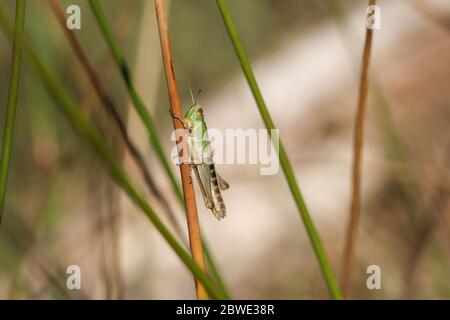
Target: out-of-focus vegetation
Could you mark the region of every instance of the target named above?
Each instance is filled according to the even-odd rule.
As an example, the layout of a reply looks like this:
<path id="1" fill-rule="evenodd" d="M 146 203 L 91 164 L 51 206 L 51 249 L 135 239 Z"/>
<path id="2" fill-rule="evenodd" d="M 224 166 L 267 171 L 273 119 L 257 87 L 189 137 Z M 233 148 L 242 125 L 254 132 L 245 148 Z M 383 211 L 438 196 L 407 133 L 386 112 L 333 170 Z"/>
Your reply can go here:
<path id="1" fill-rule="evenodd" d="M 22 72 L 12 160 L 4 218 L 0 233 L 0 298 L 192 298 L 194 293 L 190 275 L 138 211 L 111 180 L 99 158 L 75 132 L 60 111 L 30 64 L 24 63 Z M 449 132 L 450 36 L 447 22 L 450 14 L 443 0 L 428 6 L 411 1 L 380 1 L 383 15 L 383 28 L 374 35 L 373 87 L 370 91 L 367 140 L 363 174 L 363 203 L 354 269 L 354 298 L 450 298 L 449 204 Z M 230 10 L 253 65 L 264 96 L 293 162 L 295 172 L 334 269 L 339 275 L 350 188 L 351 131 L 356 100 L 364 26 L 365 6 L 358 1 L 276 0 L 229 0 Z M 250 166 L 223 166 L 232 188 L 224 197 L 230 212 L 226 220 L 219 223 L 211 219 L 209 212 L 200 210 L 203 230 L 232 295 L 237 298 L 328 298 L 326 288 L 281 173 L 274 177 L 257 176 Z M 175 67 L 180 93 L 186 105 L 190 102 L 189 87 L 204 89 L 200 99 L 211 127 L 261 127 L 262 123 L 238 64 L 214 1 L 171 0 L 169 20 Z M 170 139 L 171 124 L 152 0 L 105 0 L 100 1 L 141 95 L 155 120 L 168 157 L 172 146 Z M 26 30 L 37 50 L 56 73 L 83 113 L 97 128 L 145 193 L 145 187 L 114 126 L 106 114 L 47 2 L 27 0 Z M 82 14 L 82 29 L 76 32 L 128 128 L 133 140 L 140 148 L 154 177 L 172 202 L 181 224 L 185 225 L 183 212 L 132 108 L 125 86 L 86 0 L 60 1 L 64 9 L 70 4 L 79 4 Z M 0 127 L 3 128 L 10 68 L 11 42 L 0 32 Z M 382 270 L 382 290 L 369 291 L 365 285 L 367 265 L 378 264 Z M 67 290 L 65 269 L 72 264 L 80 265 L 82 273 L 83 290 Z M 1 0 L 13 18 L 15 1 Z"/>

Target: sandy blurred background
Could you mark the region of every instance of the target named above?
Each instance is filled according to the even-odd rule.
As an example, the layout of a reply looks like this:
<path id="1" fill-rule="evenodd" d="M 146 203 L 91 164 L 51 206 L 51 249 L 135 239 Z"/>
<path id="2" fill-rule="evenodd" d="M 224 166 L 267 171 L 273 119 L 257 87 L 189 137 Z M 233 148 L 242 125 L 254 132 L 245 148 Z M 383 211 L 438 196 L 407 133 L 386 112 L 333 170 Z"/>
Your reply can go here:
<path id="1" fill-rule="evenodd" d="M 363 170 L 363 201 L 354 268 L 353 297 L 372 299 L 429 298 L 450 299 L 450 211 L 449 206 L 450 116 L 450 3 L 446 0 L 380 0 L 383 28 L 375 32 Z M 14 148 L 4 219 L 0 234 L 0 298 L 176 299 L 194 298 L 192 277 L 146 218 L 111 181 L 98 158 L 74 132 L 66 118 L 58 111 L 32 68 L 25 64 L 21 85 Z M 294 167 L 301 188 L 336 274 L 340 275 L 342 254 L 350 197 L 352 135 L 365 26 L 366 1 L 336 0 L 229 0 L 230 9 L 252 62 L 257 79 Z M 282 173 L 272 176 L 260 176 L 258 165 L 222 165 L 217 168 L 232 186 L 224 195 L 229 215 L 219 223 L 197 198 L 202 228 L 234 299 L 327 299 L 328 294 L 312 249 Z M 178 85 L 185 108 L 190 104 L 189 87 L 204 89 L 200 100 L 210 128 L 263 128 L 263 124 L 233 51 L 214 1 L 172 0 L 170 4 L 170 29 Z M 149 0 L 108 0 L 101 3 L 129 64 L 139 92 L 156 120 L 168 155 L 172 146 L 170 139 L 171 125 L 153 3 Z M 124 152 L 117 135 L 99 105 L 99 101 L 46 1 L 28 1 L 26 28 L 31 38 L 77 101 L 79 107 L 96 125 L 120 155 Z M 76 31 L 109 92 L 127 121 L 130 134 L 145 156 L 152 173 L 169 199 L 176 202 L 167 179 L 151 149 L 144 129 L 130 103 L 122 80 L 85 0 L 60 1 L 64 7 L 75 3 L 82 9 L 82 30 Z M 8 85 L 11 45 L 0 33 L 0 125 L 3 126 Z M 66 268 L 72 264 L 80 265 L 82 272 L 82 291 L 70 291 L 65 288 Z M 382 290 L 368 290 L 366 286 L 366 267 L 377 264 L 382 270 Z M 138 172 L 129 156 L 124 153 L 124 165 L 142 185 Z M 182 208 L 174 204 L 180 223 L 185 227 Z M 13 1 L 3 0 L 13 15 Z"/>

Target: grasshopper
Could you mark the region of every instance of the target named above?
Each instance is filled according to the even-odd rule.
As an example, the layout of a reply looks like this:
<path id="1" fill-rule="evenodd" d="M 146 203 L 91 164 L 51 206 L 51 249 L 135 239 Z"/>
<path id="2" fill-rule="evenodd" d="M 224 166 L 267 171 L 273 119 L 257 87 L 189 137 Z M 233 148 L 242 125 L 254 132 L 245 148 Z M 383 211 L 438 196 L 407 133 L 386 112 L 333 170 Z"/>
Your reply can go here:
<path id="1" fill-rule="evenodd" d="M 192 104 L 181 120 L 172 114 L 173 117 L 182 122 L 184 127 L 187 132 L 186 140 L 186 144 L 189 154 L 189 158 L 192 170 L 193 171 L 200 188 L 204 202 L 206 207 L 211 210 L 215 217 L 219 220 L 225 217 L 226 213 L 225 205 L 220 191 L 228 190 L 229 185 L 216 171 L 213 159 L 213 154 L 202 108 L 198 103 L 198 96 L 200 91 L 195 100 L 191 89 Z"/>

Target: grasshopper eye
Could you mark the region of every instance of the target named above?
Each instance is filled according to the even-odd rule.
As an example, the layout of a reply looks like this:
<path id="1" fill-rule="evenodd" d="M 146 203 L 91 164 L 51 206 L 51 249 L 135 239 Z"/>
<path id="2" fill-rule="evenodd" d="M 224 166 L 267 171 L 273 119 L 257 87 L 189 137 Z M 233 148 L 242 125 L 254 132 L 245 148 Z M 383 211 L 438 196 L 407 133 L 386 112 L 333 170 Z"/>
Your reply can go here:
<path id="1" fill-rule="evenodd" d="M 200 108 L 198 110 L 198 115 L 202 117 L 203 117 L 203 110 L 204 109 Z"/>

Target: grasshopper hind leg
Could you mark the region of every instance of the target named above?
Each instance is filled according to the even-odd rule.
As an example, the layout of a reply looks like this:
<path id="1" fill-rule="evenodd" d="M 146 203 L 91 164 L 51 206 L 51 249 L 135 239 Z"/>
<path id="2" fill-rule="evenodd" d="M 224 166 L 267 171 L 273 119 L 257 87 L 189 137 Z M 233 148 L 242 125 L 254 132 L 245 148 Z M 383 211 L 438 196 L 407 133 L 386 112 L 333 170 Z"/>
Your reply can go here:
<path id="1" fill-rule="evenodd" d="M 225 190 L 229 189 L 229 185 L 219 174 L 215 174 L 217 175 L 218 183 L 219 187 L 221 191 L 225 191 Z"/>

